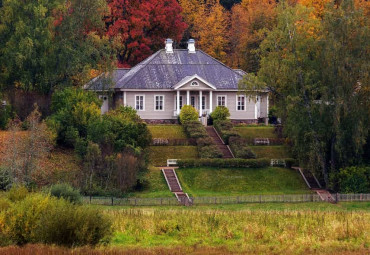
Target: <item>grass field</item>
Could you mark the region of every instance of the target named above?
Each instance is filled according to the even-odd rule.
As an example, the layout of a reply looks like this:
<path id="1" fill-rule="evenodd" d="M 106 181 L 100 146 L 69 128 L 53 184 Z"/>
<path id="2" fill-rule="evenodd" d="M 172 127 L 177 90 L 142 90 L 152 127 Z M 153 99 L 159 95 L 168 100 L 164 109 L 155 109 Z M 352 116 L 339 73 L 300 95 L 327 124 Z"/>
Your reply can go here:
<path id="1" fill-rule="evenodd" d="M 340 204 L 316 203 L 279 204 L 281 203 L 214 206 L 172 207 L 144 207 L 140 208 L 97 206 L 112 218 L 114 231 L 111 243 L 107 246 L 96 247 L 70 248 L 33 244 L 20 247 L 14 246 L 0 248 L 0 254 L 34 255 L 69 254 L 114 255 L 122 254 L 133 255 L 141 254 L 146 255 L 163 254 L 161 255 L 204 254 L 224 255 L 229 254 L 305 254 L 358 255 L 369 254 L 370 240 L 370 202 L 349 202 Z"/>
<path id="2" fill-rule="evenodd" d="M 299 194 L 310 193 L 302 179 L 296 171 L 284 168 L 272 168 L 268 168 L 252 169 L 248 168 L 244 169 L 223 169 L 201 168 L 180 169 L 176 171 L 181 184 L 185 192 L 192 196 L 232 196 L 241 195 L 264 194 Z"/>
<path id="3" fill-rule="evenodd" d="M 185 139 L 187 138 L 182 126 L 180 125 L 148 125 L 148 128 L 151 133 L 153 138 L 158 138 L 177 139 Z"/>
<path id="4" fill-rule="evenodd" d="M 277 138 L 277 136 L 274 132 L 274 127 L 266 126 L 238 126 L 234 127 L 234 130 L 238 132 L 240 136 L 247 139 L 262 138 Z"/>
<path id="5" fill-rule="evenodd" d="M 251 148 L 256 154 L 258 159 L 259 158 L 279 159 L 286 158 L 290 158 L 291 156 L 287 147 L 282 145 L 283 146 L 266 146 L 263 145 L 259 146 L 251 146 Z"/>
<path id="6" fill-rule="evenodd" d="M 198 151 L 196 146 L 151 146 L 149 149 L 150 162 L 155 166 L 165 166 L 167 161 L 167 159 L 187 159 L 198 158 Z"/>
<path id="7" fill-rule="evenodd" d="M 107 213 L 111 215 L 114 220 L 115 233 L 112 245 L 124 247 L 176 247 L 181 246 L 188 249 L 193 246 L 200 247 L 211 247 L 230 252 L 265 254 L 306 254 L 310 253 L 333 254 L 340 252 L 367 252 L 370 245 L 370 237 L 368 233 L 370 226 L 370 212 L 365 212 L 299 211 L 276 211 L 244 210 L 233 211 L 227 210 L 215 210 L 177 209 L 165 210 L 153 208 L 145 209 L 130 209 L 122 210 L 108 210 Z M 215 254 L 226 254 L 222 252 Z"/>

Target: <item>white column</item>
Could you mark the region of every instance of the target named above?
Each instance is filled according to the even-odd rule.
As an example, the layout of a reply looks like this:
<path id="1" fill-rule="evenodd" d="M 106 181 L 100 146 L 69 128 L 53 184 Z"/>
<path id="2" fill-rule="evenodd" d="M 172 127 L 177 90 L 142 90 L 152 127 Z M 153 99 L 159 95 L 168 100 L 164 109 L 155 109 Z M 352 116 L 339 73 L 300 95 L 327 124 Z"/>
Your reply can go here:
<path id="1" fill-rule="evenodd" d="M 266 98 L 267 102 L 267 106 L 266 109 L 267 113 L 266 114 L 268 115 L 266 115 L 268 118 L 269 108 L 269 94 L 267 94 L 267 100 Z"/>
<path id="2" fill-rule="evenodd" d="M 190 105 L 190 92 L 191 91 L 187 90 L 187 105 Z"/>
<path id="3" fill-rule="evenodd" d="M 177 90 L 177 98 L 176 102 L 177 100 L 176 109 L 177 115 L 181 114 L 180 113 L 180 92 L 181 91 Z"/>
<path id="4" fill-rule="evenodd" d="M 259 118 L 257 116 L 257 97 L 256 95 L 255 104 L 255 119 Z"/>
<path id="5" fill-rule="evenodd" d="M 210 100 L 209 98 L 210 102 L 209 107 L 210 109 L 209 110 L 210 112 L 208 113 L 212 113 L 212 108 L 213 110 L 212 106 L 213 107 L 212 103 L 213 97 L 212 93 L 214 92 L 210 91 L 209 94 Z"/>
<path id="6" fill-rule="evenodd" d="M 126 106 L 127 106 L 127 102 L 126 91 L 124 91 L 123 94 L 123 105 Z"/>
<path id="7" fill-rule="evenodd" d="M 199 115 L 202 116 L 202 92 L 200 89 L 199 94 Z"/>

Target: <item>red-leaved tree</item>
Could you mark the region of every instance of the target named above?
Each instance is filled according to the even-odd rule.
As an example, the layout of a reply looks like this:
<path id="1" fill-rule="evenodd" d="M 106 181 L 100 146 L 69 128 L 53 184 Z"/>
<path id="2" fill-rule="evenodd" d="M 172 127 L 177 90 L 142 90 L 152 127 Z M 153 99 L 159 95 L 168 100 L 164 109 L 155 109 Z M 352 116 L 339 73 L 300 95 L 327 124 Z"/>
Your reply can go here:
<path id="1" fill-rule="evenodd" d="M 126 67 L 134 65 L 147 57 L 155 51 L 163 47 L 165 38 L 171 38 L 178 41 L 181 40 L 183 33 L 187 26 L 183 21 L 181 14 L 181 8 L 176 0 L 107 0 L 110 8 L 110 15 L 105 20 L 107 28 L 107 35 L 112 38 L 117 38 L 118 42 L 117 47 L 118 65 L 121 67 Z"/>

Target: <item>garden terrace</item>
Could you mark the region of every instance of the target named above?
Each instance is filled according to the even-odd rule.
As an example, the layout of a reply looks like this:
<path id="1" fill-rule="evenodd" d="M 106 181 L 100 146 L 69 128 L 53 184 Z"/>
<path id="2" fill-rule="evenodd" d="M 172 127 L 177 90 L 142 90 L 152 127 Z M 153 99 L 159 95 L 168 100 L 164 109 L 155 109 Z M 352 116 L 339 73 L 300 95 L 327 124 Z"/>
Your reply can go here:
<path id="1" fill-rule="evenodd" d="M 177 170 L 178 177 L 185 193 L 186 191 L 191 197 L 206 196 L 234 196 L 241 195 L 264 194 L 300 194 L 311 193 L 301 177 L 297 172 L 291 169 L 270 167 L 264 168 L 235 168 L 233 169 L 223 168 L 200 167 L 202 168 L 183 168 Z"/>

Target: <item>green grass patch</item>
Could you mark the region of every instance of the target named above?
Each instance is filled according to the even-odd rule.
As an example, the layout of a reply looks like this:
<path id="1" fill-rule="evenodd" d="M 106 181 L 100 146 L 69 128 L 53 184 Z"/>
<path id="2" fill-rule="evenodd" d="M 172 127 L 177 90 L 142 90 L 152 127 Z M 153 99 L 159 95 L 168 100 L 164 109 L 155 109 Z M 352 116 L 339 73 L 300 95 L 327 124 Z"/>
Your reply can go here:
<path id="1" fill-rule="evenodd" d="M 279 146 L 266 146 L 262 145 L 260 146 L 251 146 L 251 148 L 256 154 L 258 159 L 259 158 L 279 159 L 285 158 L 289 158 L 292 156 L 291 155 L 287 147 L 283 145 Z"/>
<path id="2" fill-rule="evenodd" d="M 255 127 L 251 126 L 245 126 L 239 127 L 241 126 L 234 127 L 234 129 L 242 138 L 250 139 L 259 138 L 277 138 L 277 136 L 274 132 L 275 127 L 265 126 L 259 126 Z"/>
<path id="3" fill-rule="evenodd" d="M 185 208 L 181 207 L 168 209 L 156 208 L 131 208 L 119 210 L 109 210 L 105 212 L 113 217 L 115 230 L 112 245 L 123 247 L 169 247 L 176 247 L 181 251 L 185 251 L 187 247 L 203 247 L 226 248 L 229 252 L 222 251 L 218 253 L 207 251 L 194 254 L 313 254 L 348 254 L 348 251 L 357 252 L 349 254 L 367 254 L 370 241 L 368 234 L 370 227 L 370 213 L 361 211 L 343 211 L 339 212 L 313 211 L 306 208 L 300 211 L 286 210 L 273 211 L 269 210 L 231 210 L 223 209 L 211 210 L 207 208 L 203 210 L 198 207 Z M 182 254 L 173 251 L 168 254 Z M 307 203 L 307 207 L 314 203 Z"/>
<path id="4" fill-rule="evenodd" d="M 172 197 L 174 196 L 172 192 L 171 193 L 163 175 L 161 169 L 154 167 L 149 167 L 149 171 L 145 174 L 146 183 L 145 187 L 143 191 L 140 191 L 130 194 L 130 196 L 138 197 L 143 198 L 157 198 Z"/>
<path id="5" fill-rule="evenodd" d="M 186 139 L 187 137 L 181 125 L 148 125 L 148 128 L 151 133 L 153 138 L 157 138 L 176 139 Z"/>
<path id="6" fill-rule="evenodd" d="M 155 166 L 165 166 L 167 161 L 167 159 L 189 159 L 198 158 L 198 151 L 196 146 L 152 146 L 149 148 L 150 162 Z"/>
<path id="7" fill-rule="evenodd" d="M 195 197 L 200 196 L 228 196 L 266 194 L 302 194 L 311 192 L 307 187 L 299 174 L 295 170 L 283 168 L 274 168 L 273 167 L 254 169 L 249 168 L 241 169 L 229 169 L 197 168 L 181 169 L 177 170 L 177 174 L 184 191 Z"/>

